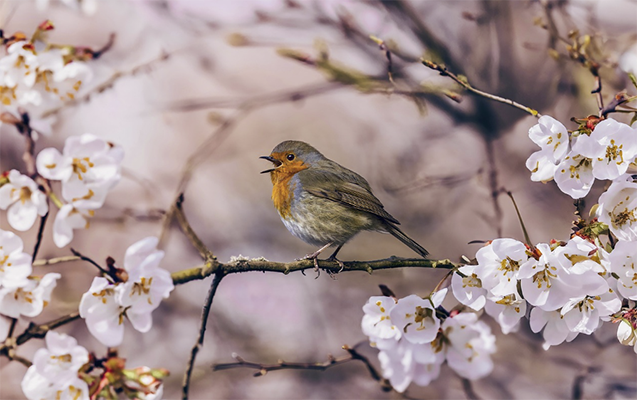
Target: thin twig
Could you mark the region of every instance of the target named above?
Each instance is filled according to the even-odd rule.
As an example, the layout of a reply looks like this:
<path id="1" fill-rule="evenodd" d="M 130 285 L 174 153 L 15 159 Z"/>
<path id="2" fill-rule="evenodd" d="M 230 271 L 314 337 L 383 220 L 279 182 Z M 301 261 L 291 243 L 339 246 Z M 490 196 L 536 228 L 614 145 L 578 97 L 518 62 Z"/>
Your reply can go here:
<path id="1" fill-rule="evenodd" d="M 225 275 L 222 271 L 218 271 L 215 275 L 209 290 L 206 300 L 206 302 L 202 310 L 201 322 L 198 339 L 194 346 L 192 348 L 186 371 L 183 378 L 182 397 L 183 400 L 187 400 L 190 386 L 190 381 L 196 358 L 197 355 L 201 347 L 203 347 L 206 328 L 212 302 L 220 282 Z"/>
<path id="2" fill-rule="evenodd" d="M 113 279 L 118 282 L 118 278 L 114 276 L 108 271 L 102 267 L 96 262 L 90 258 L 83 255 L 71 247 L 70 250 L 74 255 L 78 257 L 82 260 L 88 262 L 93 265 L 101 271 L 104 275 Z"/>
<path id="3" fill-rule="evenodd" d="M 32 265 L 35 266 L 44 266 L 51 265 L 68 262 L 79 261 L 83 259 L 77 256 L 62 256 L 64 257 L 60 257 L 49 259 L 45 259 L 37 260 L 33 261 Z"/>
<path id="4" fill-rule="evenodd" d="M 35 260 L 42 243 L 44 229 L 49 215 L 49 211 L 43 216 L 41 218 L 36 241 L 33 252 L 32 259 L 32 264 Z"/>
<path id="5" fill-rule="evenodd" d="M 184 235 L 188 238 L 191 243 L 199 253 L 204 260 L 214 259 L 215 258 L 213 254 L 205 245 L 202 241 L 194 231 L 187 220 L 182 207 L 184 199 L 183 192 L 178 198 L 174 206 L 174 214 Z"/>
<path id="6" fill-rule="evenodd" d="M 519 209 L 513 195 L 511 191 L 506 191 L 507 194 L 510 198 L 514 206 L 522 230 L 525 238 L 526 244 L 532 248 L 533 248 L 533 245 L 531 241 L 523 220 Z"/>
<path id="7" fill-rule="evenodd" d="M 356 346 L 352 347 L 345 345 L 341 347 L 349 354 L 340 358 L 336 358 L 329 354 L 327 360 L 322 362 L 311 362 L 307 363 L 295 362 L 288 362 L 281 360 L 273 364 L 265 364 L 247 361 L 237 355 L 232 356 L 237 360 L 236 362 L 215 364 L 211 367 L 213 371 L 217 371 L 238 368 L 249 368 L 258 370 L 254 375 L 255 377 L 264 376 L 268 372 L 273 371 L 290 369 L 297 370 L 313 370 L 324 371 L 331 367 L 349 362 L 355 360 L 361 361 L 366 367 L 372 378 L 378 382 L 384 391 L 389 391 L 393 389 L 389 381 L 382 376 L 371 363 L 368 358 L 362 355 L 356 350 Z"/>
<path id="8" fill-rule="evenodd" d="M 260 370 L 254 374 L 255 377 L 264 376 L 267 372 L 286 369 L 305 370 L 316 370 L 323 371 L 333 366 L 343 364 L 355 359 L 350 354 L 339 358 L 335 358 L 331 355 L 328 355 L 328 360 L 321 362 L 313 362 L 303 363 L 287 362 L 280 360 L 274 364 L 264 364 L 247 361 L 237 355 L 232 355 L 236 362 L 215 364 L 211 367 L 213 371 L 217 371 L 238 368 L 250 368 Z"/>
<path id="9" fill-rule="evenodd" d="M 429 60 L 422 59 L 422 64 L 430 68 L 439 72 L 442 76 L 446 76 L 452 79 L 464 88 L 469 91 L 480 96 L 515 107 L 532 115 L 538 118 L 542 115 L 536 110 L 509 99 L 488 93 L 475 88 L 467 82 L 448 70 L 446 67 L 439 65 Z"/>

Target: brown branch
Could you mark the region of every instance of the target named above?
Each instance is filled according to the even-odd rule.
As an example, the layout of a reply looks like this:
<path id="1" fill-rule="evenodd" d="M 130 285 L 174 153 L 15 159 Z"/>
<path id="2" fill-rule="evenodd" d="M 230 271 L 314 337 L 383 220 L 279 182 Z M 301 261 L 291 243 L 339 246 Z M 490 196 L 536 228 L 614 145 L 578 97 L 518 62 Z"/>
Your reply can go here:
<path id="1" fill-rule="evenodd" d="M 27 329 L 14 339 L 15 338 L 9 338 L 0 344 L 0 356 L 9 356 L 9 354 L 15 347 L 23 344 L 34 338 L 43 338 L 49 331 L 78 319 L 80 317 L 78 312 L 75 312 L 51 321 L 38 325 L 31 323 Z"/>
<path id="2" fill-rule="evenodd" d="M 206 328 L 212 302 L 220 282 L 225 275 L 222 271 L 217 271 L 210 287 L 206 300 L 206 302 L 202 310 L 201 322 L 198 339 L 194 346 L 192 347 L 190 356 L 186 370 L 184 374 L 182 385 L 182 399 L 187 400 L 190 386 L 190 381 L 196 358 L 197 355 L 201 347 L 203 347 Z"/>
<path id="3" fill-rule="evenodd" d="M 539 118 L 541 115 L 538 111 L 509 99 L 488 93 L 475 88 L 469 84 L 466 80 L 462 79 L 450 71 L 444 66 L 439 65 L 429 60 L 422 59 L 422 64 L 434 70 L 438 71 L 440 75 L 449 77 L 467 90 L 475 94 L 486 98 L 495 101 L 506 104 L 519 109 Z"/>
<path id="4" fill-rule="evenodd" d="M 275 272 L 287 274 L 315 268 L 312 260 L 303 260 L 286 263 L 270 261 L 261 258 L 259 259 L 241 259 L 232 261 L 228 263 L 219 263 L 191 268 L 172 273 L 173 282 L 177 285 L 186 283 L 190 281 L 204 279 L 220 270 L 225 274 L 259 271 L 260 272 Z M 370 261 L 347 261 L 342 263 L 346 266 L 343 270 L 336 261 L 318 260 L 320 269 L 332 274 L 343 273 L 351 271 L 363 271 L 371 274 L 377 270 L 400 268 L 430 268 L 451 269 L 459 267 L 448 259 L 442 260 L 429 260 L 420 258 L 408 259 L 393 256 L 386 259 Z"/>
<path id="5" fill-rule="evenodd" d="M 365 356 L 361 355 L 356 349 L 356 346 L 352 347 L 345 345 L 342 347 L 349 355 L 338 358 L 334 358 L 330 353 L 327 360 L 322 362 L 311 362 L 307 363 L 279 361 L 273 364 L 265 364 L 247 361 L 237 355 L 233 356 L 238 362 L 214 364 L 211 370 L 216 371 L 238 368 L 248 368 L 260 370 L 254 374 L 254 377 L 265 376 L 267 372 L 287 369 L 298 370 L 313 370 L 324 371 L 331 367 L 356 360 L 363 362 L 372 378 L 380 384 L 383 391 L 389 391 L 393 389 L 389 381 L 382 376 Z"/>
<path id="6" fill-rule="evenodd" d="M 192 228 L 187 220 L 182 207 L 184 199 L 183 193 L 178 196 L 178 198 L 174 205 L 174 214 L 182 231 L 204 260 L 215 260 L 216 258 L 210 250 L 205 245 Z"/>

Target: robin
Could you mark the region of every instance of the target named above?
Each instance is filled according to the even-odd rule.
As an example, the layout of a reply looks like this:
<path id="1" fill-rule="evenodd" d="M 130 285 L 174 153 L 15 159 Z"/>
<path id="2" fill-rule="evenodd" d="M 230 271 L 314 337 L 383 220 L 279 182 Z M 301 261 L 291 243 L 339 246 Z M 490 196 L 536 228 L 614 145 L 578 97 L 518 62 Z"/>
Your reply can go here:
<path id="1" fill-rule="evenodd" d="M 328 260 L 337 262 L 342 269 L 345 265 L 335 257 L 344 244 L 359 232 L 366 230 L 388 232 L 421 256 L 426 258 L 428 251 L 401 231 L 397 226 L 399 222 L 385 210 L 381 202 L 374 195 L 368 182 L 360 175 L 327 158 L 312 146 L 304 142 L 288 140 L 280 143 L 272 151 L 270 155 L 259 157 L 273 163 L 274 167 L 260 173 L 269 173 L 273 184 L 272 200 L 286 228 L 295 236 L 312 245 L 321 247 L 317 250 L 301 259 L 312 259 L 318 271 L 318 255 L 329 246 L 338 246 Z"/>

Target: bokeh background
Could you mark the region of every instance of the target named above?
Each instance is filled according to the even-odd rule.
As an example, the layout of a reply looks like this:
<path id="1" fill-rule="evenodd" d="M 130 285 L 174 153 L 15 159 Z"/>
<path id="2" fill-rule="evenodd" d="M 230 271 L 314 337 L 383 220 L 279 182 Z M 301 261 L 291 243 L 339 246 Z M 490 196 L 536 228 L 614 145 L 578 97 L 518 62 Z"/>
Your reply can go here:
<path id="1" fill-rule="evenodd" d="M 587 69 L 565 57 L 551 57 L 552 48 L 565 55 L 564 45 L 551 39 L 548 15 L 562 36 L 575 29 L 593 36 L 607 99 L 631 84 L 616 63 L 637 39 L 637 2 L 627 0 L 413 1 L 281 0 L 47 1 L 1 0 L 0 22 L 5 33 L 30 32 L 46 18 L 55 24 L 51 42 L 98 48 L 115 32 L 115 45 L 91 66 L 96 74 L 84 89 L 91 99 L 63 107 L 55 115 L 54 134 L 37 141 L 36 151 L 52 146 L 61 148 L 66 137 L 90 132 L 124 147 L 124 175 L 87 231 L 78 231 L 71 246 L 99 261 L 111 256 L 121 261 L 126 248 L 138 239 L 162 233 L 161 212 L 170 208 L 191 158 L 191 178 L 185 186 L 185 211 L 195 230 L 222 262 L 239 255 L 288 262 L 315 249 L 288 234 L 270 201 L 270 178 L 258 173 L 269 166 L 259 158 L 284 139 L 306 140 L 332 159 L 365 176 L 388 211 L 401 221 L 405 231 L 438 258 L 459 261 L 462 255 L 473 256 L 480 245 L 468 242 L 502 237 L 524 238 L 509 197 L 492 195 L 503 189 L 513 192 L 533 242 L 568 239 L 574 209 L 572 200 L 551 184 L 532 183 L 523 162 L 536 148 L 526 134 L 536 119 L 519 110 L 464 93 L 459 104 L 444 96 L 445 89 L 460 92 L 458 86 L 417 62 L 422 55 L 440 60 L 482 90 L 508 97 L 557 118 L 573 129 L 569 119 L 597 113 L 592 77 Z M 366 339 L 360 329 L 363 304 L 386 283 L 400 298 L 409 294 L 427 295 L 444 275 L 444 270 L 398 269 L 373 273 L 351 272 L 336 276 L 303 274 L 246 273 L 226 277 L 219 287 L 191 386 L 191 399 L 401 398 L 397 393 L 383 393 L 361 364 L 353 362 L 325 371 L 277 371 L 255 379 L 248 369 L 212 372 L 211 364 L 232 361 L 232 352 L 254 362 L 323 361 Z M 524 320 L 518 332 L 503 336 L 498 325 L 485 315 L 498 339 L 493 374 L 473 385 L 482 398 L 571 398 L 579 376 L 584 398 L 635 398 L 637 362 L 631 349 L 618 344 L 612 324 L 592 337 L 581 335 L 574 341 L 543 352 L 541 335 L 532 334 Z M 165 386 L 165 399 L 179 398 L 183 371 L 196 336 L 209 280 L 180 285 L 154 314 L 154 328 L 145 335 L 128 328 L 120 353 L 131 366 L 167 367 L 171 372 Z M 62 273 L 51 304 L 37 322 L 74 311 L 96 272 L 86 263 L 41 267 L 37 273 L 53 270 Z M 411 251 L 389 235 L 362 232 L 339 253 L 342 260 L 370 260 L 396 256 L 413 257 Z M 165 234 L 163 267 L 172 272 L 202 264 L 197 254 L 175 225 Z M 419 398 L 465 398 L 459 378 L 445 366 L 439 379 L 426 388 L 411 385 L 408 396 Z M 315 60 L 327 56 L 331 65 L 356 71 L 376 84 L 336 81 L 322 68 L 279 55 L 281 48 L 297 50 Z M 12 127 L 0 126 L 0 170 L 22 169 L 23 139 Z M 19 384 L 26 368 L 0 358 L 0 399 L 23 398 Z M 89 333 L 81 320 L 59 329 L 77 337 L 82 345 L 99 354 L 106 351 Z M 386 56 L 369 37 L 370 33 L 385 40 L 393 51 L 394 86 L 388 83 Z M 54 247 L 49 225 L 39 259 L 67 255 L 69 250 Z M 34 340 L 19 349 L 28 359 L 43 342 Z M 28 249 L 35 241 L 35 228 L 21 235 Z M 362 345 L 362 351 L 376 362 L 375 350 Z M 4 212 L 0 214 L 0 229 L 9 229 Z M 601 191 L 601 185 L 588 198 L 592 204 Z"/>

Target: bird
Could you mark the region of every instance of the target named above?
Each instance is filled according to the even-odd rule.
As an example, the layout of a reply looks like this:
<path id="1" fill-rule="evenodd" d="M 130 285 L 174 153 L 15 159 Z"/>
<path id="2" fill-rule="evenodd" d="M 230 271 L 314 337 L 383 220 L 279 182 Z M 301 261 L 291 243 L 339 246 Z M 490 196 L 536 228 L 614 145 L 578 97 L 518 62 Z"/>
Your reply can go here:
<path id="1" fill-rule="evenodd" d="M 260 173 L 269 173 L 273 186 L 271 197 L 283 223 L 291 234 L 309 244 L 320 247 L 315 251 L 297 260 L 313 260 L 315 269 L 319 271 L 318 258 L 319 254 L 329 247 L 336 246 L 335 250 L 327 260 L 337 262 L 342 272 L 344 263 L 336 258 L 343 245 L 358 233 L 365 230 L 389 233 L 425 259 L 429 252 L 398 228 L 399 221 L 386 211 L 382 203 L 373 193 L 367 180 L 355 172 L 329 159 L 308 143 L 295 140 L 286 140 L 275 146 L 270 155 L 259 157 L 272 162 L 273 167 Z"/>

